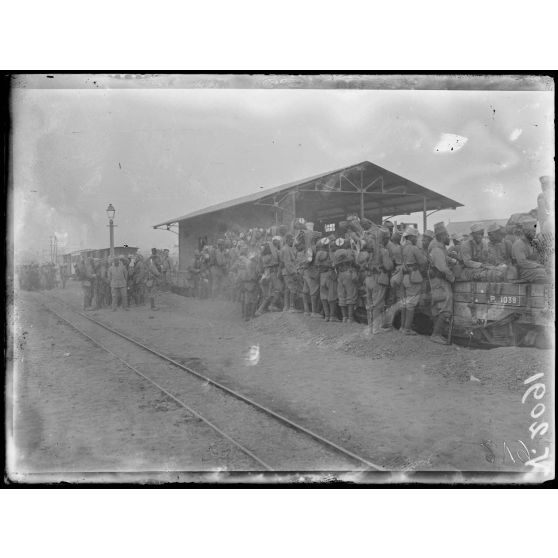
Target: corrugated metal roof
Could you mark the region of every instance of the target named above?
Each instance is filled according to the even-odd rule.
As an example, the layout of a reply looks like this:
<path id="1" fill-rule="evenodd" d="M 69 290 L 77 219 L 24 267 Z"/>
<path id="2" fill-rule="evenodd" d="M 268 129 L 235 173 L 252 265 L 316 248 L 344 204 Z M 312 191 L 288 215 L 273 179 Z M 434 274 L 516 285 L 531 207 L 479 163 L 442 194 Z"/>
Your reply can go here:
<path id="1" fill-rule="evenodd" d="M 438 199 L 441 203 L 444 209 L 452 207 L 453 208 L 462 206 L 462 204 L 426 188 L 384 168 L 367 161 L 363 162 L 338 169 L 278 186 L 265 189 L 261 189 L 253 193 L 237 198 L 206 207 L 167 221 L 154 225 L 153 228 L 170 225 L 181 221 L 227 209 L 233 207 L 244 204 L 256 202 L 271 195 L 282 193 L 294 188 L 320 180 L 332 175 L 353 170 L 359 170 L 364 168 L 374 170 L 403 182 L 408 186 L 415 190 L 418 195 L 422 195 L 430 199 Z"/>

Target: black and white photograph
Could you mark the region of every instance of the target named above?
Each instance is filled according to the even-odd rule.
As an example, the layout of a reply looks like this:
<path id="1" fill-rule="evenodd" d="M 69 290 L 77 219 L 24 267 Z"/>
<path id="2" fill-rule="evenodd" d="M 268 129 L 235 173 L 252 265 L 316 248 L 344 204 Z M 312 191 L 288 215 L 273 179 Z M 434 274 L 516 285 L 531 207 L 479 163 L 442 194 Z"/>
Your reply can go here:
<path id="1" fill-rule="evenodd" d="M 192 483 L 231 484 L 345 483 L 540 484 L 554 479 L 555 242 L 554 79 L 545 74 L 442 74 L 214 73 L 53 73 L 14 74 L 11 78 L 7 261 L 6 477 L 12 483 Z"/>

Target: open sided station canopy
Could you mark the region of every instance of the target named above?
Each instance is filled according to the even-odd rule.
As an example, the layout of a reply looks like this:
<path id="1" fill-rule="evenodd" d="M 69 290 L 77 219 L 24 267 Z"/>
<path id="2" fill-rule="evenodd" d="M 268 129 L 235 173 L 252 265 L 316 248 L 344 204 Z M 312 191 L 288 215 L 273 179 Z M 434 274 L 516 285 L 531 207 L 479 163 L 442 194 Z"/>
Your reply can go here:
<path id="1" fill-rule="evenodd" d="M 383 219 L 419 212 L 423 212 L 423 227 L 426 228 L 428 215 L 437 211 L 460 208 L 460 203 L 368 161 L 293 182 L 255 192 L 245 196 L 211 206 L 155 225 L 155 229 L 171 230 L 171 226 L 179 225 L 179 245 L 184 244 L 187 238 L 217 235 L 235 225 L 242 227 L 267 227 L 280 224 L 290 224 L 295 217 L 302 217 L 314 223 L 314 229 L 322 231 L 326 225 L 344 220 L 348 213 L 355 213 L 379 224 Z M 193 241 L 192 248 L 197 247 Z"/>

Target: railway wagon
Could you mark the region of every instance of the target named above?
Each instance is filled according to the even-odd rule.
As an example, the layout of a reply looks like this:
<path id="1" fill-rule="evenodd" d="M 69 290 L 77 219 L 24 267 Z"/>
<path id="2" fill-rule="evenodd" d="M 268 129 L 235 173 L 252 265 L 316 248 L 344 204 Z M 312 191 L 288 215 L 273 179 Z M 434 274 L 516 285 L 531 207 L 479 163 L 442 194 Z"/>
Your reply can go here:
<path id="1" fill-rule="evenodd" d="M 110 256 L 110 248 L 101 248 L 99 249 L 85 249 L 69 253 L 63 255 L 63 264 L 66 268 L 68 276 L 75 276 L 75 265 L 81 257 L 89 258 L 88 257 L 103 259 Z M 116 257 L 123 255 L 124 256 L 136 255 L 139 247 L 118 246 L 113 248 Z"/>
<path id="2" fill-rule="evenodd" d="M 542 348 L 550 348 L 554 338 L 554 284 L 488 282 L 458 282 L 453 285 L 453 304 L 454 314 L 452 328 L 452 340 L 460 344 L 489 347 L 515 346 L 526 346 Z M 430 311 L 430 292 L 424 292 L 415 315 L 415 329 L 422 333 L 430 333 L 432 326 L 432 317 Z"/>

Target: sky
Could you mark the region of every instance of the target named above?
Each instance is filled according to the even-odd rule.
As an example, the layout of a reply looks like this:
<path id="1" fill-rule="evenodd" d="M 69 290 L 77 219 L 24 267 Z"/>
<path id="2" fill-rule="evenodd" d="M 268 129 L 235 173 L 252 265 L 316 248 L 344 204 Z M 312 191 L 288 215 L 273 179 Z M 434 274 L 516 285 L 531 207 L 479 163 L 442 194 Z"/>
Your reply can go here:
<path id="1" fill-rule="evenodd" d="M 299 89 L 108 89 L 43 89 L 23 88 L 14 90 L 12 106 L 13 138 L 12 219 L 16 256 L 48 259 L 49 237 L 57 235 L 61 251 L 108 246 L 109 235 L 106 208 L 110 202 L 116 209 L 115 245 L 139 246 L 143 252 L 154 246 L 173 249 L 177 242 L 177 234 L 152 229 L 153 225 L 210 205 L 270 187 L 368 160 L 464 204 L 462 208 L 437 213 L 429 218 L 429 229 L 435 222 L 507 218 L 511 213 L 533 209 L 540 189 L 539 176 L 554 173 L 554 123 L 553 92 L 527 91 L 458 91 Z M 419 215 L 414 221 L 423 226 Z"/>

